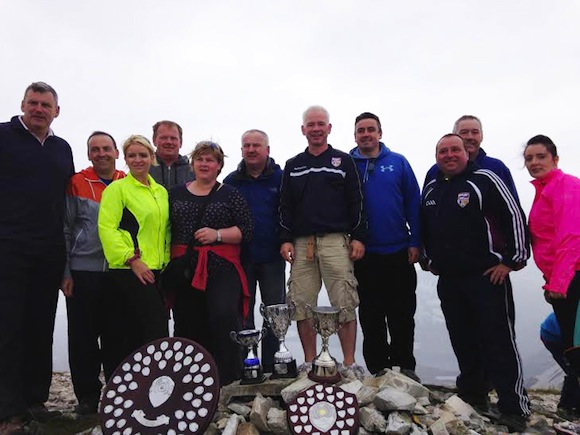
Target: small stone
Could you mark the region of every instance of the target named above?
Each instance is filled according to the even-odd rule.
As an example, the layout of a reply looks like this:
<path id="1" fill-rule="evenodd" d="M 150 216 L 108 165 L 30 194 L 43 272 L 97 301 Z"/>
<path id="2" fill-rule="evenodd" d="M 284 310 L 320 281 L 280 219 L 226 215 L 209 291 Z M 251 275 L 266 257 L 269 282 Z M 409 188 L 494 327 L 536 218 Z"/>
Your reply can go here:
<path id="1" fill-rule="evenodd" d="M 235 415 L 231 415 L 227 422 L 225 427 L 222 433 L 224 435 L 236 435 L 239 424 L 244 421 L 242 417 Z M 239 420 L 241 419 L 242 421 Z"/>
<path id="2" fill-rule="evenodd" d="M 357 379 L 350 382 L 340 385 L 340 388 L 347 392 L 351 393 L 356 395 L 359 390 L 363 387 L 363 383 L 359 380 Z"/>
<path id="3" fill-rule="evenodd" d="M 299 393 L 316 384 L 316 382 L 312 381 L 306 376 L 302 377 L 299 377 L 297 381 L 291 384 L 286 387 L 281 391 L 281 395 L 285 403 L 289 404 Z"/>
<path id="4" fill-rule="evenodd" d="M 267 432 L 271 432 L 267 422 L 267 415 L 269 410 L 273 405 L 273 400 L 270 398 L 265 398 L 260 394 L 258 393 L 255 398 L 253 404 L 250 414 L 250 420 L 260 431 Z"/>
<path id="5" fill-rule="evenodd" d="M 368 406 L 360 409 L 359 414 L 361 424 L 367 431 L 372 432 L 385 432 L 387 427 L 387 422 L 384 416 L 373 406 Z"/>
<path id="6" fill-rule="evenodd" d="M 289 433 L 289 430 L 286 417 L 286 413 L 287 412 L 273 406 L 268 412 L 267 417 L 267 423 L 273 433 L 278 434 L 284 434 Z"/>
<path id="7" fill-rule="evenodd" d="M 237 435 L 260 435 L 260 432 L 256 426 L 250 422 L 245 422 L 240 424 L 239 425 L 237 429 L 236 434 Z"/>
<path id="8" fill-rule="evenodd" d="M 394 411 L 398 410 L 409 411 L 413 410 L 417 402 L 414 397 L 404 392 L 391 387 L 388 387 L 378 392 L 373 402 L 380 411 Z"/>
<path id="9" fill-rule="evenodd" d="M 411 420 L 409 416 L 395 411 L 388 414 L 387 423 L 386 433 L 394 435 L 404 435 L 408 434 L 411 430 L 412 424 Z"/>
<path id="10" fill-rule="evenodd" d="M 235 402 L 228 404 L 227 408 L 231 411 L 238 415 L 242 416 L 246 418 L 250 415 L 251 409 L 249 406 L 245 405 Z"/>
<path id="11" fill-rule="evenodd" d="M 373 402 L 379 390 L 376 388 L 363 385 L 361 389 L 356 393 L 356 396 L 360 407 L 365 406 Z"/>

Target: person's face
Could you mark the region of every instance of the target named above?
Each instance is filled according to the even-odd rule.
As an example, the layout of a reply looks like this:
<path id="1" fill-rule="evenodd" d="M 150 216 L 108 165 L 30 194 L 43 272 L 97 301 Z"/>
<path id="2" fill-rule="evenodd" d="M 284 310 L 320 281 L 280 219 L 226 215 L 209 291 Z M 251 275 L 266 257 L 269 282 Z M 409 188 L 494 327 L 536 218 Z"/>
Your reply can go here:
<path id="1" fill-rule="evenodd" d="M 257 132 L 252 132 L 244 135 L 242 141 L 242 157 L 248 167 L 263 168 L 266 164 L 267 159 L 269 155 L 269 146 L 265 144 L 265 139 L 263 135 Z"/>
<path id="2" fill-rule="evenodd" d="M 22 119 L 24 123 L 31 131 L 37 135 L 46 135 L 52 122 L 59 114 L 59 108 L 54 97 L 51 92 L 36 92 L 29 90 L 26 94 L 24 99 L 21 104 L 21 109 L 23 113 Z"/>
<path id="3" fill-rule="evenodd" d="M 192 164 L 192 168 L 195 175 L 195 178 L 199 180 L 214 181 L 217 179 L 218 174 L 222 167 L 222 164 L 219 163 L 217 159 L 211 152 L 207 152 L 199 155 L 193 160 Z"/>
<path id="4" fill-rule="evenodd" d="M 162 124 L 158 127 L 154 142 L 158 157 L 163 160 L 176 160 L 179 154 L 179 150 L 182 144 L 179 136 L 179 132 L 176 127 Z"/>
<path id="5" fill-rule="evenodd" d="M 534 178 L 539 179 L 543 178 L 552 170 L 557 168 L 558 156 L 555 157 L 550 154 L 545 145 L 541 144 L 533 144 L 526 147 L 524 154 L 525 165 L 530 175 Z"/>
<path id="6" fill-rule="evenodd" d="M 452 136 L 441 139 L 436 147 L 436 159 L 437 165 L 444 175 L 449 176 L 453 176 L 462 172 L 466 167 L 469 159 L 468 154 L 460 138 Z"/>
<path id="7" fill-rule="evenodd" d="M 356 123 L 355 128 L 355 140 L 360 151 L 364 155 L 370 155 L 377 152 L 379 148 L 379 142 L 382 137 L 382 133 L 379 129 L 377 121 L 373 119 L 363 119 Z"/>
<path id="8" fill-rule="evenodd" d="M 308 112 L 304 120 L 304 122 L 301 128 L 303 134 L 307 139 L 309 146 L 322 146 L 327 145 L 327 138 L 331 131 L 332 126 L 328 121 L 325 114 L 321 111 L 313 110 Z"/>
<path id="9" fill-rule="evenodd" d="M 92 163 L 94 168 L 98 175 L 107 174 L 115 170 L 115 160 L 119 157 L 119 153 L 110 137 L 103 135 L 95 135 L 88 141 L 88 158 Z"/>
<path id="10" fill-rule="evenodd" d="M 469 119 L 460 122 L 457 127 L 457 131 L 454 132 L 459 135 L 464 139 L 466 148 L 471 160 L 475 159 L 478 153 L 481 143 L 483 139 L 483 135 L 480 123 L 477 120 Z"/>
<path id="11" fill-rule="evenodd" d="M 135 142 L 127 148 L 125 154 L 125 161 L 132 175 L 136 178 L 143 178 L 148 174 L 152 161 L 152 157 L 148 149 L 144 146 Z"/>

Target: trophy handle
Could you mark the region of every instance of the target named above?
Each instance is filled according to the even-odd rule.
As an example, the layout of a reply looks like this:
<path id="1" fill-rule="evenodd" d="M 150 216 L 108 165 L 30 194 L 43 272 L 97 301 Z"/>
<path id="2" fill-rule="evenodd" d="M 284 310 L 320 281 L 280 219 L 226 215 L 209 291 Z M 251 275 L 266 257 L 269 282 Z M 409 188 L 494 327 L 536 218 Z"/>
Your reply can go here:
<path id="1" fill-rule="evenodd" d="M 344 314 L 348 313 L 348 309 L 346 307 L 342 306 L 341 308 L 340 306 L 340 311 L 346 313 Z M 343 323 L 339 322 L 338 326 L 337 331 L 341 329 L 345 324 L 343 321 Z"/>
<path id="2" fill-rule="evenodd" d="M 263 340 L 263 339 L 268 333 L 268 331 L 266 327 L 263 327 L 261 330 L 261 334 L 260 339 L 259 341 Z"/>
<path id="3" fill-rule="evenodd" d="M 314 314 L 313 310 L 313 307 L 309 304 L 305 304 L 305 306 L 306 310 L 310 312 L 311 316 L 312 318 Z"/>
<path id="4" fill-rule="evenodd" d="M 293 301 L 289 301 L 291 302 L 287 303 L 289 309 L 288 310 L 290 318 L 294 317 L 294 316 L 296 312 L 296 303 Z"/>
<path id="5" fill-rule="evenodd" d="M 265 304 L 262 302 L 259 307 L 259 311 L 263 318 L 267 320 L 265 314 Z"/>
<path id="6" fill-rule="evenodd" d="M 237 332 L 235 331 L 230 331 L 230 337 L 232 340 L 238 344 L 241 344 L 239 340 L 238 341 Z"/>

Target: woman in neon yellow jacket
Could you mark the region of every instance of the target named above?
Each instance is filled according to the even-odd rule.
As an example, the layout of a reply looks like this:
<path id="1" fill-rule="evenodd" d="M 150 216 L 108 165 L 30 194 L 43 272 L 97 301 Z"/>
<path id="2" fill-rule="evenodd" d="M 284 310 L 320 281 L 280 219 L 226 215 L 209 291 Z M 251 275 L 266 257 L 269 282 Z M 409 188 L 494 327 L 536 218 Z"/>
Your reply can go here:
<path id="1" fill-rule="evenodd" d="M 168 317 L 162 297 L 159 292 L 156 283 L 159 273 L 169 261 L 170 234 L 168 200 L 168 193 L 164 187 L 156 183 L 149 174 L 149 168 L 156 163 L 154 149 L 146 137 L 134 135 L 128 138 L 123 145 L 124 158 L 130 171 L 125 178 L 110 184 L 103 192 L 98 221 L 99 235 L 109 267 L 111 279 L 106 330 L 115 332 L 115 342 L 107 349 L 103 349 L 103 357 L 112 367 L 116 367 L 137 348 L 156 339 L 168 336 Z M 107 380 L 113 373 L 106 373 Z"/>

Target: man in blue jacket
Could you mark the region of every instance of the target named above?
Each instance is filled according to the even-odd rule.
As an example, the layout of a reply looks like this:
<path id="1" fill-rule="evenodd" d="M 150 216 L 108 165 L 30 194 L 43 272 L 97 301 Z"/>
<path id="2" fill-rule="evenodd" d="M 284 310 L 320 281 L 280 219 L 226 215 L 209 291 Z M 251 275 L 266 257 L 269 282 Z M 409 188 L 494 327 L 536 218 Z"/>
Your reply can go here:
<path id="1" fill-rule="evenodd" d="M 0 202 L 2 209 L 0 216 L 0 328 L 0 433 L 12 433 L 22 429 L 25 418 L 39 420 L 55 416 L 43 405 L 48 398 L 52 375 L 52 343 L 59 288 L 65 264 L 65 244 L 63 232 L 63 220 L 66 188 L 69 177 L 74 173 L 72 152 L 68 143 L 53 133 L 50 127 L 53 120 L 59 115 L 58 96 L 52 87 L 41 81 L 27 86 L 21 106 L 23 115 L 13 117 L 10 122 L 0 124 Z"/>
<path id="2" fill-rule="evenodd" d="M 379 117 L 366 111 L 356 118 L 354 135 L 357 146 L 349 152 L 357 165 L 363 189 L 365 210 L 368 220 L 369 233 L 364 257 L 355 263 L 355 275 L 359 284 L 358 291 L 360 300 L 359 313 L 363 337 L 363 353 L 368 370 L 374 374 L 385 368 L 400 367 L 402 373 L 418 381 L 415 371 L 416 364 L 413 349 L 414 339 L 417 277 L 414 265 L 419 259 L 420 245 L 419 229 L 420 191 L 415 175 L 405 157 L 392 151 L 381 142 L 382 130 Z M 388 277 L 388 279 L 377 279 L 377 274 Z"/>
<path id="3" fill-rule="evenodd" d="M 453 133 L 457 134 L 462 137 L 465 142 L 466 148 L 469 155 L 469 160 L 476 163 L 479 168 L 492 170 L 500 178 L 509 189 L 513 197 L 519 201 L 517 191 L 510 171 L 504 163 L 500 160 L 495 158 L 489 157 L 481 147 L 481 143 L 483 140 L 483 131 L 480 119 L 472 115 L 462 115 L 454 124 Z M 426 176 L 424 184 L 425 185 L 436 177 L 438 169 L 436 164 L 431 167 Z"/>
<path id="4" fill-rule="evenodd" d="M 247 200 L 252 211 L 254 226 L 254 236 L 250 244 L 243 246 L 242 257 L 242 264 L 247 277 L 250 294 L 250 303 L 249 312 L 245 327 L 250 329 L 255 327 L 254 320 L 254 308 L 257 283 L 259 285 L 262 301 L 266 306 L 283 303 L 285 299 L 285 263 L 279 254 L 280 242 L 278 236 L 278 210 L 280 195 L 280 186 L 283 172 L 281 168 L 270 156 L 269 137 L 264 131 L 253 129 L 245 132 L 242 136 L 242 159 L 237 168 L 224 179 L 224 183 L 236 187 Z M 272 372 L 274 361 L 274 354 L 278 349 L 278 341 L 270 330 L 262 342 L 262 363 L 266 372 Z"/>

